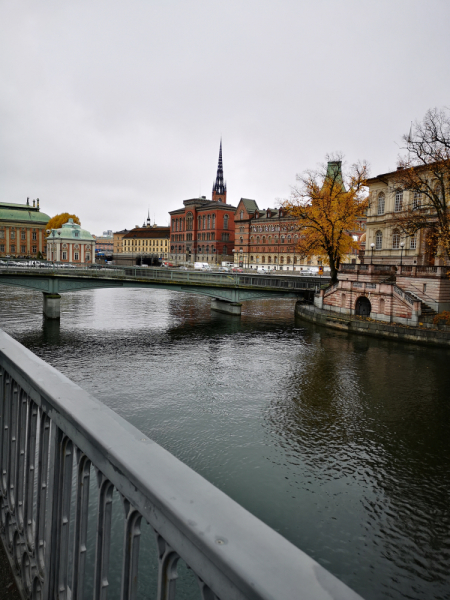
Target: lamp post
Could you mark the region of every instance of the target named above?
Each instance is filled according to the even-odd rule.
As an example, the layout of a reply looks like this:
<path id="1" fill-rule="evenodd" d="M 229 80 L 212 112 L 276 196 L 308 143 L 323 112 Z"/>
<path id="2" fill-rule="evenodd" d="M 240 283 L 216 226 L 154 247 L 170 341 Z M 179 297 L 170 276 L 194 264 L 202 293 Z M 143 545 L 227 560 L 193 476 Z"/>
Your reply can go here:
<path id="1" fill-rule="evenodd" d="M 232 250 L 233 260 L 233 265 L 236 265 L 236 257 L 235 252 L 236 254 L 236 249 L 233 248 Z"/>
<path id="2" fill-rule="evenodd" d="M 242 247 L 239 251 L 240 257 L 239 262 L 239 266 L 242 262 L 242 267 L 245 268 L 244 262 L 243 259 L 243 250 Z"/>
<path id="3" fill-rule="evenodd" d="M 371 243 L 371 266 L 373 263 L 373 253 L 375 245 L 374 243 Z"/>
<path id="4" fill-rule="evenodd" d="M 402 266 L 402 256 L 405 243 L 403 242 L 400 243 L 401 251 L 401 255 L 400 266 Z"/>

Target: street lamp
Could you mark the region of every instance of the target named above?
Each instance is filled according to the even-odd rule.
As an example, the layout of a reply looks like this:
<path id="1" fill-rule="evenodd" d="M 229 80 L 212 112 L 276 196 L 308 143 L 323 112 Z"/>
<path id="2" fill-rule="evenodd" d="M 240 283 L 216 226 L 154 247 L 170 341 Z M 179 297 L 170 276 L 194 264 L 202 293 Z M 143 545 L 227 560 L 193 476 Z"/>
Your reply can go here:
<path id="1" fill-rule="evenodd" d="M 400 243 L 401 251 L 401 255 L 400 266 L 402 266 L 402 258 L 403 250 L 405 243 L 403 242 Z"/>
<path id="2" fill-rule="evenodd" d="M 236 265 L 236 259 L 235 257 L 236 249 L 233 248 L 232 250 L 233 260 L 233 265 Z"/>
<path id="3" fill-rule="evenodd" d="M 242 247 L 239 251 L 240 255 L 239 265 L 241 262 L 244 269 L 245 267 L 243 259 L 243 250 Z"/>
<path id="4" fill-rule="evenodd" d="M 373 253 L 375 245 L 374 243 L 371 243 L 371 266 L 373 263 Z"/>

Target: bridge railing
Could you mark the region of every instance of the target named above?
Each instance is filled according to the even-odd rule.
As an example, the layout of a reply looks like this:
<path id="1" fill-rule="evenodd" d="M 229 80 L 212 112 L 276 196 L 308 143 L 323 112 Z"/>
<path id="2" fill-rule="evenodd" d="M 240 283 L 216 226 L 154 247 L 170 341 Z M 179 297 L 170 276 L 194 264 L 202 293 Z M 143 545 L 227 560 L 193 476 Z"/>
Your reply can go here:
<path id="1" fill-rule="evenodd" d="M 142 559 L 140 543 L 141 529 L 146 521 L 154 533 L 157 551 L 154 556 L 157 579 L 157 600 L 177 599 L 177 564 L 182 558 L 196 576 L 202 600 L 291 599 L 302 597 L 320 600 L 335 598 L 355 599 L 359 597 L 314 561 L 108 408 L 0 330 L 0 526 L 0 535 L 14 569 L 24 598 L 82 600 L 86 592 L 88 525 L 95 517 L 95 554 L 90 598 L 106 600 L 108 587 L 112 585 L 110 559 L 115 553 L 112 531 L 112 498 L 118 491 L 124 517 L 120 579 L 120 599 L 136 599 L 138 564 Z M 92 486 L 98 491 L 96 503 L 91 500 Z"/>

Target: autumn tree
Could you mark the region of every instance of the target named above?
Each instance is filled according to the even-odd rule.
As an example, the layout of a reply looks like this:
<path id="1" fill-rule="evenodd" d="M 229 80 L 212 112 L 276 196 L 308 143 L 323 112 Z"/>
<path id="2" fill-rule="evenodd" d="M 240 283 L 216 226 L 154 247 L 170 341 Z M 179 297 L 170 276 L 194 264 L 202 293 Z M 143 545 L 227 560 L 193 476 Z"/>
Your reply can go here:
<path id="1" fill-rule="evenodd" d="M 322 258 L 330 267 L 332 282 L 337 281 L 338 272 L 343 256 L 358 246 L 349 233 L 357 228 L 357 219 L 363 215 L 368 205 L 365 187 L 368 174 L 368 165 L 363 162 L 353 164 L 344 178 L 342 171 L 342 156 L 336 159 L 330 160 L 318 170 L 309 170 L 297 176 L 298 185 L 293 187 L 290 198 L 282 204 L 297 221 L 299 234 L 296 251 L 307 257 L 317 256 Z"/>
<path id="2" fill-rule="evenodd" d="M 68 222 L 71 217 L 76 224 L 81 225 L 79 218 L 75 214 L 70 214 L 66 212 L 56 215 L 50 219 L 46 226 L 46 230 L 54 229 L 58 229 L 64 224 Z"/>
<path id="3" fill-rule="evenodd" d="M 442 253 L 448 259 L 450 254 L 450 112 L 446 109 L 434 108 L 427 111 L 421 122 L 416 121 L 408 134 L 403 137 L 405 155 L 398 158 L 398 167 L 392 182 L 392 191 L 400 190 L 409 191 L 410 201 L 403 206 L 403 210 L 396 218 L 397 223 L 406 235 L 413 236 L 420 230 L 426 230 L 428 250 L 433 249 L 431 254 Z"/>

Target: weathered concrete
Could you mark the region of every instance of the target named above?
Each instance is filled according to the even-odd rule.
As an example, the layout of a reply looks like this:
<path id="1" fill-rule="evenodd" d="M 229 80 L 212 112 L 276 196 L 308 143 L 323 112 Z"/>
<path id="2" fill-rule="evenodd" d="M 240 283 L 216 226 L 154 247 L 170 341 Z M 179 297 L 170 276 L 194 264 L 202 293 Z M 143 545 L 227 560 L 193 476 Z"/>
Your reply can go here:
<path id="1" fill-rule="evenodd" d="M 299 301 L 295 307 L 295 316 L 302 319 L 334 329 L 361 334 L 392 339 L 399 341 L 424 344 L 434 346 L 442 346 L 450 348 L 450 331 L 408 326 L 402 326 L 398 324 L 389 324 L 380 322 L 376 322 L 366 319 L 349 315 L 338 314 L 329 310 L 320 309 L 316 306 Z"/>
<path id="2" fill-rule="evenodd" d="M 57 294 L 51 294 L 43 293 L 43 312 L 46 318 L 53 319 L 60 319 L 60 305 L 61 295 Z"/>
<path id="3" fill-rule="evenodd" d="M 241 310 L 242 304 L 237 302 L 228 302 L 217 299 L 211 299 L 211 310 L 225 314 L 237 316 L 241 316 Z"/>

